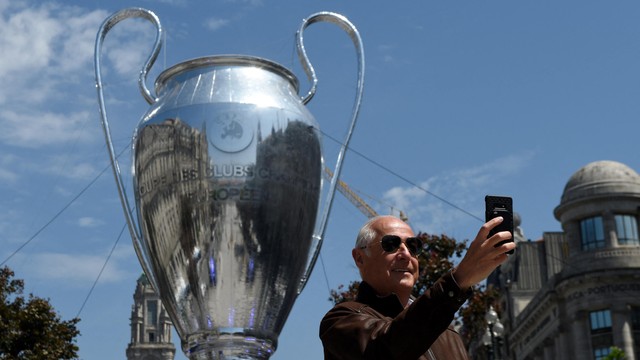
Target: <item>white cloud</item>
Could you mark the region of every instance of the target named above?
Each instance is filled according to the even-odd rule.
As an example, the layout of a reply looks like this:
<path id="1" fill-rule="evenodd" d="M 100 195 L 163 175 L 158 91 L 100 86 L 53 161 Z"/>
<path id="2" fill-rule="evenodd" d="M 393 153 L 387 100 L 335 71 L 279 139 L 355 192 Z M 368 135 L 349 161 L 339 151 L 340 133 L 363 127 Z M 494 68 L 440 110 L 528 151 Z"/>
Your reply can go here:
<path id="1" fill-rule="evenodd" d="M 88 141 L 91 137 L 91 132 L 87 130 L 83 124 L 93 120 L 87 111 L 66 114 L 62 113 L 43 112 L 35 111 L 26 111 L 19 112 L 12 110 L 2 110 L 0 113 L 0 126 L 3 130 L 0 134 L 0 140 L 4 143 L 20 147 L 35 148 L 43 146 L 65 143 L 69 141 Z"/>
<path id="2" fill-rule="evenodd" d="M 161 3 L 176 6 L 181 6 L 179 7 L 185 6 L 188 4 L 188 0 L 153 0 Z"/>
<path id="3" fill-rule="evenodd" d="M 90 139 L 89 133 L 79 124 L 89 122 L 91 112 L 81 100 L 83 97 L 96 96 L 73 86 L 91 73 L 93 46 L 96 30 L 106 14 L 102 11 L 86 12 L 77 7 L 64 6 L 50 2 L 35 5 L 22 1 L 2 2 L 0 6 L 0 81 L 4 86 L 0 87 L 0 143 L 29 148 L 36 148 L 64 143 L 71 140 L 85 142 Z M 65 104 L 64 108 L 57 108 L 59 103 Z M 91 83 L 87 81 L 87 88 L 91 88 Z"/>
<path id="4" fill-rule="evenodd" d="M 4 7 L 0 25 L 3 29 L 0 39 L 0 51 L 3 55 L 0 59 L 0 78 L 9 73 L 36 71 L 45 67 L 53 58 L 53 51 L 52 47 L 53 39 L 61 33 L 63 28 L 60 22 L 55 20 L 50 17 L 51 6 L 46 4 L 38 8 L 20 8 L 17 12 L 10 14 L 3 13 L 12 9 L 8 6 Z"/>
<path id="5" fill-rule="evenodd" d="M 95 281 L 106 259 L 106 254 L 101 256 L 93 255 L 77 255 L 58 253 L 28 254 L 28 262 L 35 265 L 20 269 L 24 276 L 33 277 L 44 280 L 51 281 L 63 281 L 67 284 L 74 283 L 84 284 Z M 130 279 L 133 275 L 120 268 L 117 263 L 119 259 L 118 254 L 114 253 L 104 270 L 100 278 L 100 282 L 115 282 Z M 19 264 L 26 255 L 21 255 L 14 261 Z M 130 261 L 129 257 L 126 261 Z"/>
<path id="6" fill-rule="evenodd" d="M 138 19 L 129 19 L 131 20 L 121 22 L 106 35 L 102 56 L 106 58 L 110 62 L 104 65 L 111 64 L 116 71 L 118 75 L 122 76 L 127 79 L 137 79 L 140 71 L 144 63 L 151 52 L 155 39 L 155 30 L 149 22 Z"/>
<path id="7" fill-rule="evenodd" d="M 217 18 L 214 17 L 206 19 L 205 23 L 205 27 L 210 30 L 215 31 L 229 24 L 230 22 L 229 20 L 225 19 Z"/>
<path id="8" fill-rule="evenodd" d="M 93 44 L 96 31 L 101 21 L 107 14 L 103 11 L 86 12 L 76 7 L 64 6 L 52 3 L 44 3 L 36 6 L 26 7 L 25 2 L 13 2 L 0 8 L 0 51 L 3 55 L 0 59 L 0 83 L 12 85 L 0 88 L 0 103 L 19 104 L 27 103 L 31 106 L 37 102 L 41 103 L 56 95 L 56 88 L 62 84 L 71 82 L 83 77 L 92 65 Z"/>
<path id="9" fill-rule="evenodd" d="M 63 144 L 70 141 L 87 143 L 96 139 L 81 125 L 97 119 L 93 70 L 94 42 L 100 25 L 109 14 L 103 10 L 89 11 L 85 9 L 51 2 L 39 3 L 0 0 L 0 83 L 5 84 L 0 90 L 0 143 L 20 147 L 35 148 Z M 124 75 L 128 79 L 137 79 L 138 73 L 150 51 L 155 37 L 155 32 L 151 23 L 140 19 L 126 19 L 107 34 L 103 51 L 104 72 L 114 69 L 109 81 L 118 82 L 123 80 L 112 76 Z"/>
<path id="10" fill-rule="evenodd" d="M 498 179 L 513 175 L 519 172 L 533 156 L 533 152 L 526 152 L 526 153 L 510 155 L 479 166 L 453 173 L 449 176 L 450 180 L 454 180 L 459 187 L 464 188 L 478 189 L 494 182 Z"/>
<path id="11" fill-rule="evenodd" d="M 94 11 L 86 13 L 82 13 L 74 9 L 66 8 L 59 17 L 64 22 L 65 28 L 65 33 L 60 35 L 57 39 L 58 49 L 61 49 L 60 56 L 56 58 L 57 71 L 67 74 L 77 72 L 80 67 L 92 67 L 95 40 L 98 26 L 107 16 L 106 12 L 102 11 Z"/>
<path id="12" fill-rule="evenodd" d="M 509 181 L 509 177 L 516 176 L 534 155 L 532 151 L 504 157 L 491 162 L 473 167 L 431 177 L 415 186 L 401 187 L 395 187 L 387 191 L 384 195 L 385 201 L 408 213 L 413 226 L 418 230 L 433 233 L 444 233 L 451 234 L 462 221 L 468 222 L 473 216 L 483 217 L 483 193 L 488 188 L 494 188 Z M 476 220 L 472 220 L 476 225 L 481 223 Z"/>
<path id="13" fill-rule="evenodd" d="M 55 186 L 55 191 L 63 196 L 74 195 L 78 190 L 75 186 L 71 186 L 76 190 L 69 191 L 64 184 L 66 179 L 81 180 L 85 181 L 94 179 L 104 168 L 97 168 L 95 163 L 90 162 L 87 158 L 85 154 L 70 154 L 58 155 L 54 154 L 46 158 L 46 162 L 39 164 L 34 164 L 29 170 L 43 175 L 51 180 L 56 179 L 49 184 L 63 184 Z"/>
<path id="14" fill-rule="evenodd" d="M 419 200 L 423 199 L 427 194 L 425 191 L 416 187 L 410 187 L 406 188 L 400 187 L 394 187 L 389 190 L 384 194 L 384 198 L 392 202 L 393 206 L 399 209 L 408 209 L 412 207 Z"/>
<path id="15" fill-rule="evenodd" d="M 15 234 L 17 231 L 17 224 L 20 224 L 23 219 L 23 214 L 18 210 L 16 210 L 15 205 L 8 201 L 3 201 L 0 205 L 0 231 L 3 235 L 3 240 L 5 240 L 5 244 L 13 244 L 15 241 Z M 3 250 L 7 252 L 13 249 L 9 246 L 4 246 Z M 24 241 L 22 238 L 20 241 Z M 6 254 L 2 254 L 3 257 Z"/>
<path id="16" fill-rule="evenodd" d="M 91 217 L 81 217 L 78 221 L 78 225 L 81 227 L 95 227 L 100 226 L 104 224 L 104 221 Z"/>
<path id="17" fill-rule="evenodd" d="M 73 192 L 72 192 L 66 188 L 58 185 L 54 187 L 55 194 L 56 193 L 65 197 L 75 196 L 77 194 Z"/>
<path id="18" fill-rule="evenodd" d="M 14 171 L 16 166 L 16 162 L 17 156 L 10 154 L 0 154 L 0 184 L 15 183 L 19 179 L 19 175 Z"/>
<path id="19" fill-rule="evenodd" d="M 16 173 L 6 169 L 0 168 L 0 183 L 4 182 L 7 183 L 14 183 L 17 181 L 19 177 Z"/>
<path id="20" fill-rule="evenodd" d="M 245 4 L 250 6 L 254 6 L 256 7 L 261 6 L 265 3 L 264 2 L 263 0 L 226 0 L 225 2 L 229 3 L 240 4 Z"/>
<path id="21" fill-rule="evenodd" d="M 391 63 L 395 61 L 396 57 L 394 56 L 395 46 L 386 44 L 379 44 L 377 48 L 378 52 L 381 54 L 383 61 L 387 63 Z"/>

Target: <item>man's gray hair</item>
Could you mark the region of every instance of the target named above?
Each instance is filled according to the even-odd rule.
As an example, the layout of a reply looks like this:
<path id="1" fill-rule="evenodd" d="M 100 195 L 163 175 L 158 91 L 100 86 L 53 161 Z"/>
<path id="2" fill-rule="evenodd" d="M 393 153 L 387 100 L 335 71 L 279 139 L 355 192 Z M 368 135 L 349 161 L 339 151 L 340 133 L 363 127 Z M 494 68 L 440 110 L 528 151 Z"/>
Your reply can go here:
<path id="1" fill-rule="evenodd" d="M 363 248 L 369 245 L 375 238 L 377 234 L 376 230 L 373 228 L 373 224 L 383 218 L 392 218 L 396 219 L 396 216 L 386 215 L 382 215 L 371 218 L 367 221 L 362 227 L 357 235 L 355 247 L 358 248 Z M 368 249 L 365 249 L 365 254 L 369 255 Z"/>

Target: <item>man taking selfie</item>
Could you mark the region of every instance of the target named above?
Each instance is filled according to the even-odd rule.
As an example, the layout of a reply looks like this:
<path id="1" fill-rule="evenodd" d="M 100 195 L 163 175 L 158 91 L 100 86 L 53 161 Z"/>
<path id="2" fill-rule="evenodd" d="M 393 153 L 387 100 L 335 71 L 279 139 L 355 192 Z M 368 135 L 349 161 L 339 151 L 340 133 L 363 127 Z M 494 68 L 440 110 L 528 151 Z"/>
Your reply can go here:
<path id="1" fill-rule="evenodd" d="M 349 359 L 386 360 L 394 359 L 409 360 L 415 359 L 468 360 L 468 355 L 460 336 L 451 326 L 456 312 L 471 295 L 473 286 L 483 280 L 507 259 L 506 252 L 515 249 L 515 242 L 508 241 L 513 235 L 507 231 L 499 232 L 488 238 L 489 232 L 503 221 L 501 216 L 490 220 L 482 226 L 459 265 L 455 269 L 443 276 L 422 295 L 415 299 L 411 299 L 411 292 L 419 274 L 417 255 L 422 251 L 422 244 L 407 223 L 393 216 L 380 216 L 371 219 L 360 229 L 352 255 L 362 277 L 356 300 L 338 304 L 325 315 L 320 325 L 320 337 L 323 342 L 325 360 Z"/>

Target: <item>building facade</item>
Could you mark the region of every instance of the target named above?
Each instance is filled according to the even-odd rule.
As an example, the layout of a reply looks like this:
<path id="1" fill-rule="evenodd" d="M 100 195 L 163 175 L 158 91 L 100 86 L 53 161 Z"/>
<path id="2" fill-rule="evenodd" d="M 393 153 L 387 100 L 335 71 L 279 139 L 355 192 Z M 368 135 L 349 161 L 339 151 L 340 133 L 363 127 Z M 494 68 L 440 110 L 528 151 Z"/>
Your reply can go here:
<path id="1" fill-rule="evenodd" d="M 638 221 L 640 210 L 640 177 L 634 170 L 623 164 L 611 161 L 599 161 L 587 165 L 576 172 L 566 184 L 560 203 L 554 210 L 554 215 L 562 224 L 563 232 L 546 232 L 538 241 L 519 241 L 516 254 L 491 275 L 487 282 L 501 289 L 500 320 L 505 328 L 498 359 L 530 360 L 603 359 L 614 346 L 624 351 L 627 360 L 640 360 L 640 239 L 638 235 Z"/>
<path id="2" fill-rule="evenodd" d="M 173 360 L 175 355 L 175 348 L 171 338 L 171 322 L 158 296 L 143 273 L 137 281 L 130 321 L 131 329 L 131 341 L 126 350 L 127 360 Z"/>

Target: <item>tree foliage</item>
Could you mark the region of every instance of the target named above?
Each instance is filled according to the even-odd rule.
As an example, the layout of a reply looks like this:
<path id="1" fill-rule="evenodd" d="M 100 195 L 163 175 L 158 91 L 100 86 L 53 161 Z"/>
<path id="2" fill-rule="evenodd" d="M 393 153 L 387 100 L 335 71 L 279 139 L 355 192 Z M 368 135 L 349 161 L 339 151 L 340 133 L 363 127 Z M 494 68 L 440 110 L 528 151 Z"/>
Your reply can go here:
<path id="1" fill-rule="evenodd" d="M 471 344 L 475 340 L 480 340 L 488 327 L 485 315 L 489 307 L 493 306 L 494 310 L 499 314 L 502 310 L 497 299 L 499 295 L 498 290 L 491 286 L 477 286 L 472 296 L 460 310 L 460 320 L 463 325 L 460 330 L 460 334 L 467 345 Z"/>
<path id="2" fill-rule="evenodd" d="M 605 355 L 604 360 L 623 360 L 627 359 L 625 352 L 621 349 L 617 347 L 614 346 L 610 348 L 610 352 L 606 357 Z"/>
<path id="3" fill-rule="evenodd" d="M 79 333 L 76 326 L 80 319 L 76 318 L 68 321 L 62 321 L 48 300 L 36 297 L 31 294 L 26 298 L 22 295 L 24 287 L 23 280 L 13 278 L 15 274 L 7 267 L 0 269 L 0 360 L 48 360 L 71 359 L 77 358 L 78 349 L 75 338 Z"/>
<path id="4" fill-rule="evenodd" d="M 418 297 L 429 288 L 442 276 L 448 272 L 454 267 L 456 259 L 461 259 L 466 249 L 467 240 L 460 242 L 445 235 L 431 235 L 421 232 L 418 236 L 423 241 L 424 250 L 418 257 L 420 268 L 419 278 L 414 287 L 412 295 Z M 455 323 L 461 326 L 461 335 L 467 345 L 481 337 L 487 327 L 486 321 L 484 316 L 490 304 L 495 310 L 500 314 L 500 308 L 497 301 L 498 291 L 492 287 L 487 288 L 484 286 L 476 285 L 472 296 L 461 309 Z M 352 281 L 347 287 L 340 285 L 336 290 L 331 290 L 329 300 L 335 304 L 355 299 L 357 292 L 359 281 Z"/>

